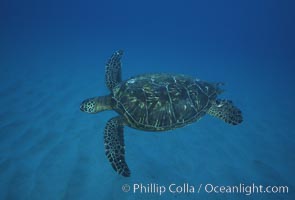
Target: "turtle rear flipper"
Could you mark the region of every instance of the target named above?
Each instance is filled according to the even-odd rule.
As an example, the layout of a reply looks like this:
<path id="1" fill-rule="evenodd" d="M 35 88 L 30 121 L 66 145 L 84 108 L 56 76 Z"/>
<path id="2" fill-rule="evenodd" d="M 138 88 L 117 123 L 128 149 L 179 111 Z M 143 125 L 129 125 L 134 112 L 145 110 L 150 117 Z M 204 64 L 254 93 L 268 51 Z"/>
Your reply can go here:
<path id="1" fill-rule="evenodd" d="M 123 54 L 123 50 L 119 50 L 115 52 L 108 61 L 106 65 L 106 70 L 105 74 L 106 84 L 109 89 L 109 90 L 113 91 L 112 90 L 117 84 L 121 82 L 122 78 L 121 77 L 121 58 Z"/>
<path id="2" fill-rule="evenodd" d="M 122 175 L 126 177 L 130 177 L 130 171 L 125 160 L 125 152 L 123 123 L 121 117 L 118 116 L 113 118 L 108 121 L 105 128 L 104 139 L 105 151 L 106 155 L 112 166 L 117 173 Z"/>
<path id="3" fill-rule="evenodd" d="M 242 122 L 243 120 L 242 114 L 240 110 L 236 107 L 235 107 L 231 101 L 227 100 L 217 100 L 211 107 L 208 111 L 208 114 L 221 119 L 227 123 L 234 125 L 236 125 Z"/>

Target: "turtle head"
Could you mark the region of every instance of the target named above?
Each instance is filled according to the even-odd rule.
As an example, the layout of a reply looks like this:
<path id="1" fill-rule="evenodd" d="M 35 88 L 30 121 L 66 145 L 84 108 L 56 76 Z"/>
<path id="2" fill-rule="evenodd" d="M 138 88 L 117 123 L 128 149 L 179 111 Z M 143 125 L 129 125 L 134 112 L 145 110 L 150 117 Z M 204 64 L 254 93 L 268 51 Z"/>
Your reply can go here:
<path id="1" fill-rule="evenodd" d="M 91 113 L 97 113 L 96 111 L 96 107 L 97 101 L 96 103 L 96 98 L 90 98 L 85 100 L 81 103 L 80 108 L 80 110 L 84 112 Z"/>
<path id="2" fill-rule="evenodd" d="M 87 99 L 83 101 L 80 105 L 80 110 L 84 112 L 94 114 L 99 112 L 102 111 L 111 109 L 109 101 L 110 101 L 109 96 L 105 96 L 101 97 L 96 97 Z"/>

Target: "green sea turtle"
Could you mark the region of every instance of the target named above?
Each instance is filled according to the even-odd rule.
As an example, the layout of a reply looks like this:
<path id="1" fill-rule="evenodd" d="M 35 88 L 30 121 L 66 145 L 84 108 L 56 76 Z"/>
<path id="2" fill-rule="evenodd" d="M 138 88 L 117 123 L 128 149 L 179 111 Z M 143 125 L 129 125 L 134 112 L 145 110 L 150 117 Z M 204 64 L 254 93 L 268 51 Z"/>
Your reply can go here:
<path id="1" fill-rule="evenodd" d="M 159 73 L 153 74 L 146 74 L 133 77 L 123 82 L 121 76 L 121 59 L 123 52 L 120 50 L 115 52 L 107 62 L 105 75 L 107 88 L 111 91 L 109 95 L 87 99 L 82 102 L 80 108 L 83 111 L 89 113 L 97 113 L 106 110 L 115 110 L 119 115 L 110 119 L 105 126 L 104 135 L 105 154 L 116 172 L 126 177 L 130 176 L 130 171 L 125 160 L 125 150 L 123 128 L 125 126 L 146 131 L 166 131 L 182 127 L 198 120 L 207 113 L 220 119 L 232 125 L 236 125 L 242 122 L 242 115 L 240 110 L 234 106 L 232 102 L 228 100 L 221 100 L 217 99 L 217 95 L 221 93 L 220 83 L 209 83 L 186 75 Z"/>

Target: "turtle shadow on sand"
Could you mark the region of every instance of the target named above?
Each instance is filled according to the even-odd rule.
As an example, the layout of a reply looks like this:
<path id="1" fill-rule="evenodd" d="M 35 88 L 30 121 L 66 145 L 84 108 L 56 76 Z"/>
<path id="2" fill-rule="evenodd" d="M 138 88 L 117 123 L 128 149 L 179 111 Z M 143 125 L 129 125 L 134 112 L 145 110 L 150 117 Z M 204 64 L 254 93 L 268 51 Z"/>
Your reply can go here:
<path id="1" fill-rule="evenodd" d="M 186 126 L 186 125 L 197 121 L 206 114 L 214 116 L 229 124 L 236 125 L 242 122 L 243 120 L 241 111 L 233 105 L 232 101 L 217 99 L 217 96 L 223 91 L 220 87 L 221 83 L 210 83 L 188 76 L 180 74 L 170 74 L 162 73 L 137 75 L 122 82 L 121 71 L 121 58 L 124 52 L 121 50 L 115 52 L 107 62 L 105 76 L 106 80 L 106 84 L 110 92 L 107 96 L 95 97 L 87 99 L 82 102 L 80 107 L 81 111 L 89 113 L 97 113 L 106 110 L 115 110 L 119 115 L 110 119 L 105 126 L 104 135 L 104 143 L 106 156 L 114 169 L 118 173 L 126 177 L 130 176 L 130 171 L 125 159 L 124 130 L 124 125 L 136 129 L 156 132 L 161 131 L 166 131 Z"/>

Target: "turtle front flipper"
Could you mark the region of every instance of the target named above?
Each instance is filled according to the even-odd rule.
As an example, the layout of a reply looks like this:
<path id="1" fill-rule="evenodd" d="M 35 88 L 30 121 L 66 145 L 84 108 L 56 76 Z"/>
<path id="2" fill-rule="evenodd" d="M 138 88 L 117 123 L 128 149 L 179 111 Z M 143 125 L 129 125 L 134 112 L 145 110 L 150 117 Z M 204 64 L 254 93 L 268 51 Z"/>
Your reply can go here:
<path id="1" fill-rule="evenodd" d="M 115 171 L 119 174 L 123 176 L 128 177 L 130 176 L 130 171 L 125 160 L 125 153 L 124 136 L 124 132 L 122 118 L 118 116 L 111 119 L 107 122 L 105 129 L 104 138 L 105 152 L 107 157 Z"/>
<path id="2" fill-rule="evenodd" d="M 106 84 L 110 91 L 119 83 L 120 83 L 122 79 L 121 76 L 121 58 L 123 54 L 123 50 L 119 50 L 115 52 L 108 61 L 106 65 L 106 73 L 105 71 Z"/>
<path id="3" fill-rule="evenodd" d="M 243 120 L 242 113 L 238 108 L 234 106 L 232 102 L 228 100 L 217 100 L 217 101 L 213 103 L 211 107 L 208 111 L 208 114 L 221 119 L 227 123 L 234 125 L 236 125 L 242 122 Z"/>

